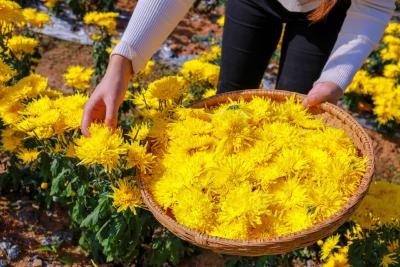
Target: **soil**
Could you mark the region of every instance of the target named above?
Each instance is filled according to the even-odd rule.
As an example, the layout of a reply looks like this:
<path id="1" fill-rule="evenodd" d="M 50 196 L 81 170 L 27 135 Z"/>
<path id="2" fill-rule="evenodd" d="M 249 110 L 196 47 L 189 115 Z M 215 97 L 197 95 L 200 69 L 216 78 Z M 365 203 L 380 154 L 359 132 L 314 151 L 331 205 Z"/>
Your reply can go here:
<path id="1" fill-rule="evenodd" d="M 64 90 L 64 82 L 63 75 L 70 65 L 80 65 L 84 67 L 93 67 L 92 52 L 92 48 L 89 46 L 76 43 L 59 40 L 45 36 L 40 36 L 41 46 L 41 51 L 42 58 L 37 67 L 36 72 L 48 78 L 49 86 L 54 89 Z"/>
<path id="2" fill-rule="evenodd" d="M 365 129 L 372 140 L 374 148 L 375 156 L 375 172 L 374 179 L 379 180 L 385 180 L 396 183 L 400 183 L 400 138 L 386 135 L 370 129 Z"/>
<path id="3" fill-rule="evenodd" d="M 56 253 L 36 251 L 39 247 L 43 247 L 42 242 L 44 238 L 58 232 L 68 232 L 68 217 L 60 208 L 56 208 L 49 213 L 37 207 L 34 203 L 24 206 L 12 205 L 17 199 L 13 195 L 0 196 L 0 240 L 11 240 L 14 244 L 18 244 L 22 251 L 21 255 L 18 260 L 10 263 L 11 266 L 32 266 L 34 257 L 51 266 L 62 266 L 62 259 L 70 259 L 75 263 L 71 266 L 93 266 L 92 262 L 86 258 L 85 253 L 76 246 L 76 242 L 70 241 L 64 242 Z M 77 64 L 87 67 L 93 66 L 91 47 L 85 45 L 57 40 L 42 35 L 41 40 L 41 47 L 42 59 L 37 68 L 37 73 L 48 77 L 50 88 L 64 90 L 63 74 L 69 65 Z M 218 9 L 209 15 L 199 14 L 192 10 L 177 27 L 169 38 L 169 45 L 177 55 L 197 54 L 207 49 L 206 45 L 200 42 L 193 42 L 193 38 L 197 36 L 207 36 L 213 33 L 221 35 L 222 29 L 213 22 L 223 13 L 223 9 Z M 375 179 L 384 180 L 400 183 L 400 138 L 388 136 L 372 130 L 366 129 L 373 141 L 375 152 L 376 166 Z M 188 257 L 181 266 L 223 266 L 224 258 L 220 255 L 202 249 L 199 254 Z M 135 1 L 125 0 L 119 0 L 118 7 L 123 10 L 130 11 L 135 7 Z M 20 213 L 22 209 L 33 217 L 22 222 Z M 5 260 L 6 256 L 4 252 L 0 250 L 0 260 Z"/>
<path id="4" fill-rule="evenodd" d="M 124 11 L 131 12 L 133 11 L 137 3 L 137 1 L 135 0 L 118 0 L 118 1 L 115 6 L 119 9 Z"/>
<path id="5" fill-rule="evenodd" d="M 0 197 L 0 216 L 2 219 L 0 222 L 0 230 L 1 234 L 0 241 L 9 241 L 14 245 L 18 245 L 21 250 L 21 254 L 16 261 L 9 262 L 11 266 L 21 267 L 32 266 L 34 260 L 43 262 L 43 266 L 62 266 L 62 263 L 70 261 L 74 263 L 73 266 L 91 266 L 90 261 L 86 260 L 84 252 L 70 240 L 63 243 L 57 252 L 43 252 L 39 251 L 45 247 L 45 239 L 57 234 L 62 235 L 69 232 L 68 228 L 69 222 L 67 214 L 60 208 L 54 208 L 51 212 L 47 212 L 36 205 L 28 198 L 17 198 L 11 195 L 8 195 Z M 5 251 L 0 249 L 0 260 L 6 260 L 6 255 Z M 17 200 L 22 201 L 27 203 L 18 204 Z"/>
<path id="6" fill-rule="evenodd" d="M 213 34 L 217 36 L 222 36 L 222 28 L 214 22 L 225 12 L 222 8 L 218 8 L 209 14 L 199 14 L 192 10 L 185 17 L 178 25 L 172 34 L 170 35 L 169 40 L 171 42 L 170 47 L 177 55 L 187 55 L 198 54 L 203 51 L 207 50 L 209 46 L 201 42 L 193 42 L 193 38 L 197 37 L 201 37 L 205 38 Z"/>

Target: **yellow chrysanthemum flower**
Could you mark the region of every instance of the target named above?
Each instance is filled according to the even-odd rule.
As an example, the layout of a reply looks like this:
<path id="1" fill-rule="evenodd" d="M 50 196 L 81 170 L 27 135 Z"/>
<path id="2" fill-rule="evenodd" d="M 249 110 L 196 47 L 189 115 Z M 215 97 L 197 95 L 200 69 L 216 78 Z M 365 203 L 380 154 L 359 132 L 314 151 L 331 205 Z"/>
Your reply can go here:
<path id="1" fill-rule="evenodd" d="M 7 151 L 13 152 L 17 150 L 21 147 L 23 140 L 23 135 L 19 132 L 11 128 L 5 128 L 1 133 L 1 140 L 2 148 Z"/>
<path id="2" fill-rule="evenodd" d="M 186 78 L 190 80 L 198 81 L 203 82 L 207 82 L 211 84 L 212 86 L 216 87 L 219 77 L 220 66 L 216 65 L 210 63 L 204 62 L 199 59 L 193 59 L 195 60 L 191 60 L 184 63 L 181 70 L 181 74 Z"/>
<path id="3" fill-rule="evenodd" d="M 20 116 L 19 120 L 15 125 L 16 128 L 26 133 L 27 135 L 40 140 L 49 138 L 56 135 L 60 136 L 66 131 L 79 129 L 83 111 L 83 107 L 87 100 L 87 96 L 76 94 L 78 95 L 64 96 L 55 99 L 51 99 L 46 96 L 32 101 L 26 105 L 24 110 L 20 112 Z"/>
<path id="4" fill-rule="evenodd" d="M 94 25 L 99 27 L 107 31 L 107 33 L 111 35 L 115 35 L 117 34 L 116 29 L 117 23 L 116 18 L 119 14 L 116 12 L 101 12 L 93 11 L 85 14 L 84 19 L 85 24 L 90 25 Z"/>
<path id="5" fill-rule="evenodd" d="M 395 78 L 399 76 L 400 74 L 400 66 L 399 66 L 396 64 L 387 64 L 389 65 L 385 65 L 384 69 L 384 73 L 383 73 L 385 77 L 390 78 Z"/>
<path id="6" fill-rule="evenodd" d="M 128 168 L 135 167 L 143 174 L 147 174 L 151 172 L 152 166 L 154 163 L 154 158 L 155 158 L 151 153 L 147 153 L 146 147 L 145 147 L 141 145 L 136 142 L 132 143 L 127 146 L 128 155 L 127 156 Z"/>
<path id="7" fill-rule="evenodd" d="M 392 253 L 393 253 L 400 249 L 399 240 L 393 240 L 395 241 L 390 241 L 387 247 L 389 252 Z"/>
<path id="8" fill-rule="evenodd" d="M 400 44 L 400 38 L 390 35 L 386 35 L 385 37 L 384 35 L 382 42 L 390 46 L 399 46 Z"/>
<path id="9" fill-rule="evenodd" d="M 22 104 L 14 101 L 10 102 L 9 102 L 7 98 L 0 98 L 0 116 L 3 121 L 6 125 L 14 125 L 19 121 L 20 117 L 20 113 L 24 108 Z"/>
<path id="10" fill-rule="evenodd" d="M 75 145 L 71 143 L 72 144 L 70 144 L 66 147 L 66 151 L 65 156 L 71 158 L 76 158 L 75 147 Z"/>
<path id="11" fill-rule="evenodd" d="M 208 91 L 207 89 L 203 95 L 203 98 L 208 98 L 216 95 L 217 94 L 217 90 L 215 89 L 208 89 Z"/>
<path id="12" fill-rule="evenodd" d="M 178 193 L 177 197 L 181 200 L 176 203 L 175 210 L 174 214 L 178 220 L 185 225 L 191 228 L 198 229 L 204 231 L 210 228 L 210 224 L 208 222 L 215 220 L 215 215 L 213 211 L 214 205 L 213 205 L 211 196 L 205 193 L 200 190 L 187 190 L 183 189 Z M 190 214 L 190 216 L 187 215 Z"/>
<path id="13" fill-rule="evenodd" d="M 113 49 L 112 47 L 107 47 L 106 50 L 107 53 L 110 54 L 112 53 Z"/>
<path id="14" fill-rule="evenodd" d="M 5 23 L 12 23 L 19 24 L 24 21 L 24 17 L 22 14 L 21 8 L 19 4 L 18 3 L 14 1 L 4 0 L 0 0 L 0 24 Z"/>
<path id="15" fill-rule="evenodd" d="M 111 44 L 115 46 L 116 45 L 121 41 L 117 39 L 112 39 L 111 42 Z"/>
<path id="16" fill-rule="evenodd" d="M 145 77 L 146 77 L 152 74 L 154 66 L 155 66 L 155 62 L 153 60 L 149 60 L 144 68 L 139 73 L 139 75 L 141 75 Z"/>
<path id="17" fill-rule="evenodd" d="M 76 130 L 80 128 L 83 114 L 83 110 L 86 103 L 88 99 L 88 96 L 80 94 L 76 94 L 68 96 L 64 96 L 54 99 L 54 108 L 60 110 L 58 111 L 62 114 L 62 118 L 64 126 L 64 130 Z"/>
<path id="18" fill-rule="evenodd" d="M 117 212 L 122 212 L 128 210 L 128 209 L 136 215 L 136 208 L 143 206 L 140 192 L 133 179 L 134 178 L 125 178 L 123 179 L 118 179 L 116 188 L 112 186 L 113 194 L 109 196 L 113 199 L 113 206 L 117 207 Z"/>
<path id="19" fill-rule="evenodd" d="M 217 21 L 217 24 L 222 27 L 224 26 L 225 22 L 225 16 L 221 16 Z"/>
<path id="20" fill-rule="evenodd" d="M 397 255 L 396 253 L 390 253 L 385 255 L 384 255 L 379 266 L 386 267 L 396 266 L 399 262 L 397 259 L 396 261 Z"/>
<path id="21" fill-rule="evenodd" d="M 159 106 L 159 100 L 153 96 L 149 90 L 144 91 L 146 92 L 140 93 L 135 93 L 133 97 L 132 101 L 136 108 L 142 110 L 153 109 L 157 109 Z"/>
<path id="22" fill-rule="evenodd" d="M 395 220 L 400 218 L 400 211 L 398 208 L 400 204 L 400 185 L 384 181 L 378 181 L 371 184 L 370 188 L 368 193 L 361 203 L 359 208 L 356 211 L 352 217 L 352 219 L 359 224 L 364 228 L 370 229 L 380 225 L 380 224 L 389 225 L 395 223 L 399 223 Z"/>
<path id="23" fill-rule="evenodd" d="M 43 1 L 45 6 L 50 9 L 54 8 L 56 5 L 58 1 L 59 0 L 41 0 Z"/>
<path id="24" fill-rule="evenodd" d="M 337 234 L 336 235 L 328 237 L 323 243 L 321 247 L 321 259 L 323 260 L 328 259 L 335 249 L 341 248 L 338 245 L 338 244 L 340 236 L 341 235 Z"/>
<path id="25" fill-rule="evenodd" d="M 32 162 L 36 160 L 38 157 L 40 153 L 40 151 L 33 149 L 31 150 L 23 148 L 17 153 L 17 157 L 24 163 L 27 164 Z"/>
<path id="26" fill-rule="evenodd" d="M 394 45 L 389 44 L 388 46 L 380 51 L 380 53 L 383 59 L 389 61 L 393 60 L 397 60 L 399 58 L 400 52 L 400 45 Z"/>
<path id="27" fill-rule="evenodd" d="M 327 261 L 323 265 L 323 267 L 350 267 L 350 265 L 348 261 L 348 257 L 347 253 L 343 252 L 344 253 L 335 253 L 329 257 Z"/>
<path id="28" fill-rule="evenodd" d="M 203 52 L 200 57 L 199 59 L 204 62 L 212 62 L 216 60 L 221 57 L 221 47 L 219 46 L 212 46 L 210 52 Z"/>
<path id="29" fill-rule="evenodd" d="M 146 139 L 149 133 L 150 129 L 150 127 L 146 124 L 139 124 L 132 127 L 131 126 L 131 130 L 128 135 L 132 140 L 137 140 L 142 141 Z"/>
<path id="30" fill-rule="evenodd" d="M 0 23 L 0 34 L 3 35 L 3 36 L 5 40 L 8 39 L 8 38 L 10 34 L 11 36 L 15 29 L 15 25 L 11 23 L 1 22 Z"/>
<path id="31" fill-rule="evenodd" d="M 71 65 L 73 66 L 69 66 L 65 74 L 64 73 L 64 78 L 67 85 L 81 91 L 83 91 L 87 90 L 90 86 L 90 82 L 92 78 L 94 71 L 92 68 L 85 68 L 81 66 L 77 65 Z"/>
<path id="32" fill-rule="evenodd" d="M 28 23 L 34 27 L 41 28 L 43 28 L 44 25 L 50 22 L 50 18 L 47 14 L 40 12 L 38 12 L 38 10 L 34 8 L 24 8 L 22 12 L 25 19 Z"/>
<path id="33" fill-rule="evenodd" d="M 389 121 L 393 120 L 399 123 L 400 121 L 400 85 L 380 94 L 374 95 L 373 99 L 375 107 L 374 106 L 373 112 L 377 115 L 379 124 L 385 124 Z M 387 87 L 388 89 L 391 87 Z"/>
<path id="34" fill-rule="evenodd" d="M 186 88 L 187 84 L 183 77 L 175 76 L 166 76 L 149 84 L 148 89 L 148 90 L 152 96 L 161 100 L 175 100 L 180 98 Z"/>
<path id="35" fill-rule="evenodd" d="M 389 35 L 396 34 L 400 34 L 400 24 L 396 22 L 393 22 L 389 23 L 385 30 L 385 34 L 391 34 Z"/>
<path id="36" fill-rule="evenodd" d="M 36 51 L 35 50 L 39 45 L 39 43 L 36 39 L 28 37 L 22 36 L 14 36 L 8 40 L 8 44 L 7 44 L 9 48 L 13 53 L 18 55 L 24 53 L 28 54 L 32 54 Z"/>
<path id="37" fill-rule="evenodd" d="M 98 124 L 92 124 L 89 128 L 90 137 L 85 137 L 83 136 L 75 140 L 75 154 L 78 159 L 80 159 L 80 164 L 87 165 L 99 164 L 103 166 L 106 171 L 110 171 L 118 167 L 119 162 L 122 155 L 126 154 L 127 150 L 120 131 L 113 132 L 106 126 Z"/>
<path id="38" fill-rule="evenodd" d="M 26 77 L 25 77 L 20 80 L 14 85 L 8 88 L 9 89 L 6 93 L 5 97 L 6 101 L 12 101 L 12 99 L 21 100 L 38 97 L 39 96 L 44 95 L 49 91 L 48 86 L 48 82 L 47 78 L 37 74 L 32 74 Z"/>
<path id="39" fill-rule="evenodd" d="M 10 66 L 5 63 L 0 59 L 0 83 L 3 82 L 3 83 L 9 81 L 12 77 L 16 75 L 16 71 L 11 68 Z"/>

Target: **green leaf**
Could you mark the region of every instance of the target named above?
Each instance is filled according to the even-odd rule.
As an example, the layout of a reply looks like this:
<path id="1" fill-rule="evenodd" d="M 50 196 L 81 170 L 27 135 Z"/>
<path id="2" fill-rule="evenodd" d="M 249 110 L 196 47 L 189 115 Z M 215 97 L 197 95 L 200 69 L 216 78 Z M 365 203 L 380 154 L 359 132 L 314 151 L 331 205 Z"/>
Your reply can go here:
<path id="1" fill-rule="evenodd" d="M 50 171 L 52 176 L 55 177 L 56 177 L 59 171 L 60 163 L 60 161 L 56 158 L 54 158 L 50 165 Z"/>
<path id="2" fill-rule="evenodd" d="M 53 196 L 60 193 L 61 189 L 64 184 L 65 178 L 66 180 L 67 175 L 70 171 L 67 169 L 63 169 L 52 181 L 50 195 Z"/>
<path id="3" fill-rule="evenodd" d="M 74 262 L 73 259 L 67 256 L 62 256 L 60 259 L 61 263 L 65 265 L 73 265 Z"/>
<path id="4" fill-rule="evenodd" d="M 81 227 L 85 227 L 89 228 L 94 226 L 97 225 L 99 218 L 100 209 L 100 205 L 99 205 L 82 221 L 80 225 Z"/>
<path id="5" fill-rule="evenodd" d="M 77 223 L 80 224 L 84 217 L 84 208 L 81 201 L 77 200 L 72 210 L 71 217 L 72 220 Z"/>
<path id="6" fill-rule="evenodd" d="M 40 247 L 35 250 L 35 251 L 40 252 L 48 252 L 55 253 L 57 252 L 55 248 L 53 247 L 47 246 L 43 246 L 45 247 Z"/>

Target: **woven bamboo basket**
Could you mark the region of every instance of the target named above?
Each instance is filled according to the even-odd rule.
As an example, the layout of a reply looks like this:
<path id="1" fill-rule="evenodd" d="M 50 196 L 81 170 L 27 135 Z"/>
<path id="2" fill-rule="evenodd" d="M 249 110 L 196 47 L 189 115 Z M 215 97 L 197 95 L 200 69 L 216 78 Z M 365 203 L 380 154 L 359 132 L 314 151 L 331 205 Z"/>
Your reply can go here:
<path id="1" fill-rule="evenodd" d="M 325 220 L 309 228 L 289 235 L 268 239 L 244 240 L 232 240 L 206 235 L 190 229 L 176 222 L 172 217 L 168 216 L 154 200 L 151 194 L 146 188 L 145 184 L 141 180 L 139 175 L 138 179 L 138 183 L 144 202 L 159 222 L 173 233 L 180 238 L 196 245 L 213 251 L 218 253 L 245 256 L 255 256 L 281 254 L 289 252 L 299 248 L 305 247 L 314 243 L 318 240 L 327 237 L 348 220 L 366 194 L 370 185 L 374 170 L 374 160 L 373 147 L 370 138 L 364 130 L 348 113 L 336 106 L 328 103 L 324 103 L 316 107 L 310 108 L 310 112 L 317 117 L 322 117 L 330 127 L 342 128 L 351 139 L 358 150 L 361 156 L 367 156 L 368 159 L 366 172 L 357 191 L 338 212 Z M 281 90 L 245 90 L 222 94 L 194 103 L 191 108 L 211 108 L 226 102 L 230 99 L 235 100 L 242 98 L 249 101 L 254 96 L 259 96 L 272 99 L 274 101 L 285 101 L 286 97 L 294 95 L 300 99 L 304 99 L 305 95 L 295 93 Z"/>

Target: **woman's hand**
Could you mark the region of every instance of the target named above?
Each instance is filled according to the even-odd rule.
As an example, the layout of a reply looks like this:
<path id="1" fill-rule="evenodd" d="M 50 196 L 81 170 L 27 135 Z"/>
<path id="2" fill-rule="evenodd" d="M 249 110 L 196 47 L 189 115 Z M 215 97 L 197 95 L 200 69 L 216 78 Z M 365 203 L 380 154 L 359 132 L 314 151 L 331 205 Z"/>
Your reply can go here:
<path id="1" fill-rule="evenodd" d="M 343 95 L 343 91 L 336 83 L 330 82 L 319 82 L 310 90 L 307 96 L 304 100 L 302 104 L 304 105 L 302 106 L 314 106 L 326 101 L 331 103 L 333 104 L 337 104 L 338 99 Z"/>
<path id="2" fill-rule="evenodd" d="M 89 136 L 88 128 L 92 122 L 104 122 L 106 126 L 107 126 L 113 129 L 117 126 L 118 112 L 119 108 L 124 98 L 129 82 L 133 75 L 131 64 L 131 61 L 124 57 L 117 55 L 113 55 L 110 60 L 106 73 L 90 97 L 85 106 L 81 126 L 81 131 L 85 136 Z"/>

